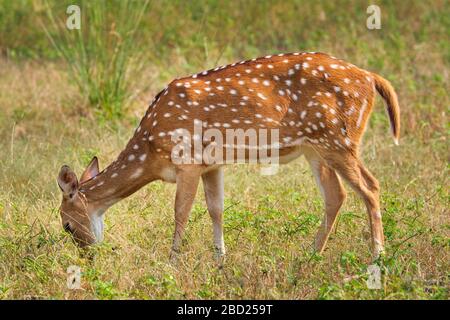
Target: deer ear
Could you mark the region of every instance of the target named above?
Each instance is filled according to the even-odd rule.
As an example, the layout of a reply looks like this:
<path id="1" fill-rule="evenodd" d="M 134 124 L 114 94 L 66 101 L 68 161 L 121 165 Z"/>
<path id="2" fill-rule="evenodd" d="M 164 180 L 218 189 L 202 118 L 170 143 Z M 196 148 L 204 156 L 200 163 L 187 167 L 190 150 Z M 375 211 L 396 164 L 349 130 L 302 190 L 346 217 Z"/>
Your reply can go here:
<path id="1" fill-rule="evenodd" d="M 63 194 L 67 195 L 71 198 L 75 195 L 78 189 L 78 181 L 75 173 L 66 165 L 65 165 L 61 167 L 57 180 L 59 186 L 63 193 Z"/>
<path id="2" fill-rule="evenodd" d="M 97 157 L 94 156 L 89 164 L 83 173 L 80 179 L 80 183 L 82 183 L 96 176 L 99 172 L 99 166 Z"/>

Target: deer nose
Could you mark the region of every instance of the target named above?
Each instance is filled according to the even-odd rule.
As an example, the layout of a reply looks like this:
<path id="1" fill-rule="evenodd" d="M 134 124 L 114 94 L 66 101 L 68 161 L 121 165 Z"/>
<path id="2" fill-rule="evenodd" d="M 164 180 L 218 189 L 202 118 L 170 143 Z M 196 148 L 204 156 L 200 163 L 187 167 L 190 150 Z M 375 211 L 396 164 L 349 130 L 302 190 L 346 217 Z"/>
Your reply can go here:
<path id="1" fill-rule="evenodd" d="M 63 227 L 66 232 L 73 233 L 73 231 L 69 223 L 70 222 L 68 222 L 64 224 Z"/>

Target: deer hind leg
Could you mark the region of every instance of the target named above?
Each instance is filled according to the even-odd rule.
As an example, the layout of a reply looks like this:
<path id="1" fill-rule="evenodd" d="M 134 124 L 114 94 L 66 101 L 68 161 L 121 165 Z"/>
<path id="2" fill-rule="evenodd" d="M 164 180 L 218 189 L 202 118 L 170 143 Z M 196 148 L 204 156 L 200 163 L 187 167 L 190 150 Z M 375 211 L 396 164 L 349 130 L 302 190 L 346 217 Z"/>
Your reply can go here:
<path id="1" fill-rule="evenodd" d="M 306 157 L 309 162 L 325 203 L 325 214 L 316 236 L 314 246 L 316 251 L 320 253 L 324 251 L 326 245 L 330 234 L 334 226 L 340 209 L 346 197 L 346 192 L 341 182 L 334 169 L 333 169 L 326 165 L 324 161 L 317 156 L 308 154 Z"/>
<path id="2" fill-rule="evenodd" d="M 225 254 L 225 249 L 223 233 L 223 221 L 224 199 L 224 186 L 223 169 L 219 168 L 208 172 L 202 175 L 205 195 L 208 211 L 212 220 L 213 228 L 215 252 L 215 256 L 219 264 L 222 266 Z"/>
<path id="3" fill-rule="evenodd" d="M 384 250 L 384 239 L 382 223 L 379 200 L 379 186 L 378 182 L 368 170 L 363 165 L 359 159 L 352 155 L 348 154 L 343 156 L 338 156 L 334 155 L 334 159 L 330 160 L 337 172 L 345 179 L 364 201 L 367 209 L 371 231 L 372 245 L 372 253 L 373 259 L 377 259 Z"/>
<path id="4" fill-rule="evenodd" d="M 176 257 L 176 255 L 180 250 L 182 239 L 192 206 L 197 190 L 200 177 L 200 168 L 185 167 L 187 168 L 178 168 L 176 175 L 176 184 L 177 186 L 175 202 L 175 228 L 171 253 L 170 257 L 173 261 Z"/>
<path id="5" fill-rule="evenodd" d="M 376 214 L 370 218 L 371 230 L 377 234 L 377 239 L 381 243 L 380 254 L 384 249 L 384 234 L 382 224 L 382 219 L 381 212 L 379 207 L 380 189 L 379 182 L 371 173 L 367 168 L 366 169 L 360 161 L 358 165 L 359 166 L 362 176 L 366 184 L 367 188 L 371 190 L 378 204 L 378 210 Z"/>

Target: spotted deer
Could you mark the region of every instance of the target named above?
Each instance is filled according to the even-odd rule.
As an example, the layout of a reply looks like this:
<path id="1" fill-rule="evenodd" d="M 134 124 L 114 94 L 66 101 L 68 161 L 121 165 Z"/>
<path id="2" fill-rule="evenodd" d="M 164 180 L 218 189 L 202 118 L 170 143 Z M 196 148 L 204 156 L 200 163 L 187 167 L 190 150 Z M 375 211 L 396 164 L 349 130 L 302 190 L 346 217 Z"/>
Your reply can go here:
<path id="1" fill-rule="evenodd" d="M 215 152 L 244 149 L 244 162 L 250 162 L 250 148 L 247 137 L 244 144 L 224 143 L 206 138 L 206 133 L 192 134 L 196 126 L 225 135 L 231 130 L 270 130 L 277 133 L 278 141 L 271 143 L 271 153 L 275 150 L 280 163 L 286 163 L 304 154 L 311 167 L 325 203 L 325 216 L 315 238 L 315 248 L 320 254 L 324 249 L 346 195 L 341 178 L 351 186 L 365 203 L 370 223 L 373 257 L 377 258 L 384 249 L 384 240 L 379 200 L 380 188 L 378 182 L 361 161 L 358 155 L 358 147 L 374 104 L 375 90 L 385 99 L 394 140 L 397 145 L 400 127 L 399 108 L 396 93 L 388 81 L 376 74 L 359 68 L 349 63 L 323 53 L 307 52 L 272 55 L 235 63 L 174 80 L 155 97 L 126 147 L 112 163 L 100 172 L 97 157 L 93 158 L 79 180 L 68 166 L 61 167 L 57 180 L 63 195 L 60 211 L 64 229 L 69 232 L 81 247 L 101 241 L 103 236 L 103 219 L 105 211 L 118 201 L 127 197 L 148 183 L 157 180 L 176 183 L 175 210 L 175 227 L 171 257 L 179 252 L 182 238 L 200 179 L 203 183 L 207 207 L 213 223 L 214 244 L 218 259 L 225 255 L 223 232 L 224 186 L 223 161 L 207 161 L 196 153 L 183 163 L 175 160 L 173 151 L 179 142 L 173 137 L 180 132 L 191 133 L 187 140 L 190 147 L 196 143 L 203 147 L 216 146 Z M 257 155 L 257 162 L 262 162 L 264 157 Z"/>

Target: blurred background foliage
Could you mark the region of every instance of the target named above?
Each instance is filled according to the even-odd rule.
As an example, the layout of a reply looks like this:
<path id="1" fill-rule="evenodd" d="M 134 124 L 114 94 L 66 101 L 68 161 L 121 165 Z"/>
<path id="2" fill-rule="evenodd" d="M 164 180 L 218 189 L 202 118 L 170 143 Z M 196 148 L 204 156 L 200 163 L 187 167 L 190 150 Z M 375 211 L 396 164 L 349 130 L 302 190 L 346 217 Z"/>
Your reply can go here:
<path id="1" fill-rule="evenodd" d="M 368 42 L 366 50 L 377 48 L 382 51 L 392 47 L 400 58 L 408 55 L 408 42 L 414 42 L 417 46 L 434 38 L 434 45 L 445 53 L 445 59 L 450 59 L 448 39 L 450 24 L 448 1 L 375 1 L 343 0 L 339 1 L 279 0 L 236 0 L 230 1 L 208 0 L 196 1 L 161 0 L 149 2 L 142 20 L 138 21 L 139 27 L 133 49 L 146 51 L 146 58 L 155 63 L 171 64 L 168 57 L 182 53 L 188 60 L 187 64 L 196 67 L 207 62 L 211 63 L 222 55 L 229 58 L 254 56 L 262 52 L 310 50 L 319 47 L 353 47 L 353 51 L 359 51 L 363 45 L 357 42 Z M 58 56 L 49 42 L 43 28 L 51 26 L 47 11 L 49 7 L 53 15 L 64 20 L 67 6 L 71 4 L 80 4 L 83 22 L 89 23 L 85 16 L 102 7 L 105 16 L 104 28 L 110 31 L 123 28 L 123 23 L 128 23 L 133 19 L 135 12 L 141 10 L 146 1 L 86 1 L 0 0 L 0 46 L 3 54 L 10 57 L 54 59 Z M 366 9 L 371 4 L 378 4 L 382 9 L 382 31 L 366 32 L 365 23 L 367 18 Z M 373 66 L 377 68 L 377 62 L 372 61 Z M 49 30 L 53 35 L 56 30 Z"/>
<path id="2" fill-rule="evenodd" d="M 450 60 L 450 45 L 448 39 L 450 27 L 449 1 L 375 1 L 382 9 L 382 30 L 369 31 L 366 27 L 366 9 L 372 2 L 353 0 L 332 1 L 284 0 L 242 0 L 224 1 L 214 0 L 192 1 L 173 0 L 169 1 L 76 1 L 81 8 L 82 27 L 80 31 L 65 29 L 66 9 L 73 1 L 16 0 L 0 0 L 0 53 L 8 59 L 17 60 L 27 59 L 56 61 L 63 58 L 71 71 L 74 79 L 90 105 L 100 110 L 100 114 L 110 119 L 123 115 L 124 102 L 132 93 L 132 75 L 135 80 L 147 64 L 157 69 L 159 81 L 166 82 L 172 78 L 236 60 L 278 52 L 303 51 L 325 51 L 382 74 L 389 69 L 390 78 L 394 83 L 402 81 L 396 77 L 416 73 L 417 63 L 425 63 L 416 56 L 424 52 L 430 54 L 429 59 L 438 59 L 447 67 Z M 443 80 L 439 74 L 423 74 L 438 82 Z M 411 82 L 406 84 L 414 91 L 416 84 Z"/>

